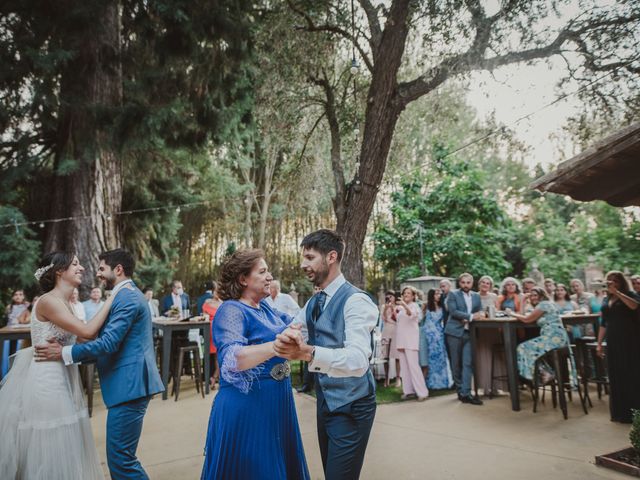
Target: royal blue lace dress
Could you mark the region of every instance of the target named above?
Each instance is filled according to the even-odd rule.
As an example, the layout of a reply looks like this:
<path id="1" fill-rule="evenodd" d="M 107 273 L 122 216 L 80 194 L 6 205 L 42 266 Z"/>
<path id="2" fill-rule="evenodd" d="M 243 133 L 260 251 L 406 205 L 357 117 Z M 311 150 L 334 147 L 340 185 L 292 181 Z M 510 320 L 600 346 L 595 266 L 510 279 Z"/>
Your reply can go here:
<path id="1" fill-rule="evenodd" d="M 216 479 L 289 480 L 310 478 L 307 468 L 289 376 L 277 381 L 271 374 L 273 367 L 284 363 L 283 359 L 275 357 L 249 370 L 237 371 L 236 353 L 245 346 L 260 344 L 274 340 L 276 335 L 285 329 L 291 320 L 287 315 L 274 311 L 266 302 L 262 301 L 257 309 L 235 300 L 222 302 L 217 312 L 213 328 L 213 339 L 218 351 L 218 359 L 220 367 L 220 389 L 214 400 L 210 417 L 205 449 L 205 458 L 201 479 L 211 480 Z"/>

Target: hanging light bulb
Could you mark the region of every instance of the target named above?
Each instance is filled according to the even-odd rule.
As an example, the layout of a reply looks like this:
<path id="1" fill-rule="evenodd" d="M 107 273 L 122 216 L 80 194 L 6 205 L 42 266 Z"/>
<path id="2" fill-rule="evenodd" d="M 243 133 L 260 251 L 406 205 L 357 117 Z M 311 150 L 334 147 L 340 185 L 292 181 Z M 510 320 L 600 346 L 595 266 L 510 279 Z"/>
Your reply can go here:
<path id="1" fill-rule="evenodd" d="M 176 213 L 180 214 L 179 213 L 181 212 L 181 208 L 178 206 L 176 209 Z"/>
<path id="2" fill-rule="evenodd" d="M 39 228 L 44 228 L 45 226 L 46 225 L 42 222 L 39 223 Z"/>
<path id="3" fill-rule="evenodd" d="M 350 72 L 352 75 L 356 75 L 359 73 L 359 69 L 360 67 L 358 62 L 354 56 L 352 59 L 350 70 Z"/>

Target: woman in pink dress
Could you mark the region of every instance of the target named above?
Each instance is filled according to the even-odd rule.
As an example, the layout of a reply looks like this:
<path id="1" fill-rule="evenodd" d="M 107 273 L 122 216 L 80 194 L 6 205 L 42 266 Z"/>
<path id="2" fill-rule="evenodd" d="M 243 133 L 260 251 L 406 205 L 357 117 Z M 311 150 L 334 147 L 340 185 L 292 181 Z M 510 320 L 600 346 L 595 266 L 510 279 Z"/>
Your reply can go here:
<path id="1" fill-rule="evenodd" d="M 400 365 L 399 358 L 396 346 L 396 326 L 397 322 L 395 312 L 395 291 L 387 291 L 385 295 L 385 304 L 382 310 L 382 317 L 384 324 L 382 332 L 382 342 L 385 347 L 384 353 L 387 361 L 384 365 L 385 375 L 384 386 L 389 388 L 389 371 L 391 362 L 395 362 L 395 370 L 396 378 L 395 387 L 398 388 L 401 386 L 400 377 Z"/>
<path id="2" fill-rule="evenodd" d="M 427 399 L 429 394 L 419 361 L 419 323 L 421 312 L 416 302 L 417 292 L 413 287 L 408 286 L 402 290 L 401 299 L 396 308 L 397 325 L 396 330 L 396 344 L 400 361 L 403 394 L 401 399 L 409 399 L 417 396 L 418 401 L 423 401 Z"/>

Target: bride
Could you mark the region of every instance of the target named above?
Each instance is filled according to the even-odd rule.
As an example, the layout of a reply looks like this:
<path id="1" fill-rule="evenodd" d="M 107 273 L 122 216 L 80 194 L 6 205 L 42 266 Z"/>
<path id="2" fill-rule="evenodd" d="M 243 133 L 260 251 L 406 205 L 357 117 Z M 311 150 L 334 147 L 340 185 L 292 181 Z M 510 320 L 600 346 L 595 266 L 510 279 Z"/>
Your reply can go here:
<path id="1" fill-rule="evenodd" d="M 13 366 L 0 385 L 0 438 L 3 446 L 0 450 L 0 479 L 25 479 L 83 480 L 104 479 L 103 472 L 96 450 L 80 384 L 77 365 L 65 366 L 62 361 L 36 362 L 31 348 L 19 351 L 15 356 Z M 84 270 L 74 253 L 54 252 L 44 256 L 35 275 L 44 293 L 33 308 L 31 319 L 31 345 L 39 345 L 53 339 L 65 345 L 74 344 L 77 337 L 88 339 L 95 338 L 108 315 L 113 299 L 108 299 L 90 323 L 86 324 L 73 315 L 69 301 L 74 289 L 81 284 Z"/>

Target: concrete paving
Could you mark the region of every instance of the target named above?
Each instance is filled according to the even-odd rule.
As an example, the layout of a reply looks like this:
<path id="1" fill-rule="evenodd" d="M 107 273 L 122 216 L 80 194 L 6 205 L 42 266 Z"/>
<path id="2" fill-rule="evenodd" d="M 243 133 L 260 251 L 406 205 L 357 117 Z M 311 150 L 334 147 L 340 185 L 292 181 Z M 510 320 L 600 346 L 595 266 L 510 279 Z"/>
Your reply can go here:
<path id="1" fill-rule="evenodd" d="M 536 414 L 532 414 L 530 397 L 523 391 L 522 412 L 512 412 L 507 395 L 486 401 L 483 407 L 461 404 L 454 395 L 433 398 L 423 403 L 407 402 L 379 406 L 370 441 L 361 478 L 366 480 L 443 479 L 560 479 L 564 480 L 605 479 L 624 479 L 629 477 L 595 466 L 593 457 L 628 446 L 629 426 L 609 422 L 606 396 L 601 402 L 593 395 L 594 408 L 585 416 L 577 399 L 569 407 L 569 420 L 563 420 L 561 412 L 553 409 L 549 400 Z M 201 398 L 190 383 L 184 381 L 179 401 L 155 399 L 150 403 L 138 452 L 140 458 L 151 479 L 178 480 L 199 479 L 203 460 L 202 453 L 213 395 Z M 313 479 L 323 479 L 315 428 L 315 399 L 306 395 L 294 393 L 308 465 Z M 105 459 L 105 410 L 98 392 L 92 420 L 94 435 L 101 458 Z"/>

